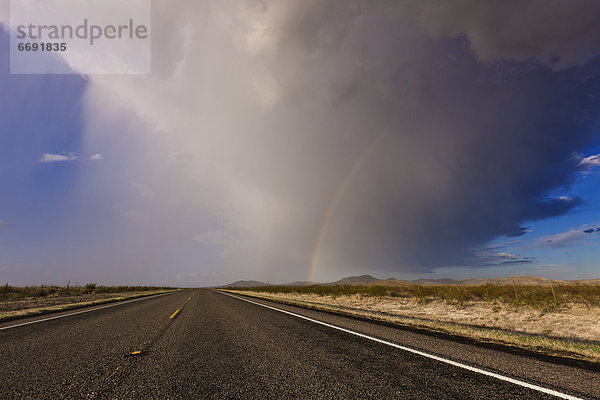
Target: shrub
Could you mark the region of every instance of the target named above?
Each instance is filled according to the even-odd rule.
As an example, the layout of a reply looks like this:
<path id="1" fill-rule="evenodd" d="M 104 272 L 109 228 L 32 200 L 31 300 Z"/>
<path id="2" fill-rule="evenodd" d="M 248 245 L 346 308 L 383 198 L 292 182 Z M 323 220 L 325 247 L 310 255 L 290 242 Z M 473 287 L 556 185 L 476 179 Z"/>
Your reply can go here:
<path id="1" fill-rule="evenodd" d="M 85 291 L 85 293 L 89 293 L 93 292 L 96 287 L 96 284 L 94 283 L 90 283 L 86 284 L 84 289 Z"/>

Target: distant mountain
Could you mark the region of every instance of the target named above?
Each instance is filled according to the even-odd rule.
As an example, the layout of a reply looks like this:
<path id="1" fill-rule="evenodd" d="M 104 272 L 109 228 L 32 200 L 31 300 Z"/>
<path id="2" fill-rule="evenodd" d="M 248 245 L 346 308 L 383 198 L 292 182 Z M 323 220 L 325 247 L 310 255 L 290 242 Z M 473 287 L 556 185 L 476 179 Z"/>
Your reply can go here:
<path id="1" fill-rule="evenodd" d="M 314 285 L 318 284 L 318 283 L 311 281 L 297 281 L 293 282 L 284 284 L 284 286 L 307 286 Z"/>
<path id="2" fill-rule="evenodd" d="M 259 281 L 251 280 L 241 280 L 234 282 L 227 285 L 224 285 L 224 287 L 256 287 L 267 286 L 267 283 Z"/>
<path id="3" fill-rule="evenodd" d="M 337 281 L 324 284 L 325 285 L 362 285 L 376 283 L 382 281 L 370 275 L 362 275 L 360 276 L 352 276 L 341 279 Z"/>
<path id="4" fill-rule="evenodd" d="M 285 284 L 287 286 L 331 285 L 373 285 L 396 286 L 421 285 L 450 285 L 473 286 L 486 284 L 503 285 L 512 285 L 513 283 L 517 285 L 539 285 L 544 286 L 566 284 L 600 284 L 600 279 L 591 279 L 567 281 L 563 280 L 549 279 L 541 277 L 522 275 L 517 275 L 506 278 L 470 278 L 462 280 L 446 279 L 421 279 L 410 281 L 399 280 L 395 278 L 381 279 L 376 278 L 370 275 L 362 275 L 360 276 L 351 276 L 343 278 L 334 282 L 324 283 L 309 281 L 297 281 Z M 252 280 L 240 280 L 223 287 L 252 287 L 267 286 L 268 284 L 264 282 Z"/>

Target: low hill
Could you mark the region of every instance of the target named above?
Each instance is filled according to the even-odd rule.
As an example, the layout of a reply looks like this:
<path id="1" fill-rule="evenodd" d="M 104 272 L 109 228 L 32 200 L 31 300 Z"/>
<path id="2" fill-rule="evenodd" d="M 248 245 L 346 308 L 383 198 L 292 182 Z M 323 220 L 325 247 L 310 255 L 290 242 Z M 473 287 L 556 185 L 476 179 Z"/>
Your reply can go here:
<path id="1" fill-rule="evenodd" d="M 389 278 L 384 280 L 380 280 L 372 284 L 373 285 L 394 286 L 407 286 L 412 285 L 415 283 L 414 282 L 396 279 L 397 278 Z"/>
<path id="2" fill-rule="evenodd" d="M 224 285 L 224 287 L 256 287 L 267 286 L 267 283 L 259 281 L 251 280 L 241 280 L 234 282 L 227 285 Z"/>
<path id="3" fill-rule="evenodd" d="M 324 285 L 362 285 L 376 283 L 381 281 L 381 280 L 370 275 L 362 275 L 360 276 L 351 276 L 343 278 L 337 281 L 323 284 Z"/>
<path id="4" fill-rule="evenodd" d="M 320 283 L 318 283 L 311 281 L 297 281 L 293 282 L 284 284 L 284 286 L 305 286 L 316 285 Z"/>

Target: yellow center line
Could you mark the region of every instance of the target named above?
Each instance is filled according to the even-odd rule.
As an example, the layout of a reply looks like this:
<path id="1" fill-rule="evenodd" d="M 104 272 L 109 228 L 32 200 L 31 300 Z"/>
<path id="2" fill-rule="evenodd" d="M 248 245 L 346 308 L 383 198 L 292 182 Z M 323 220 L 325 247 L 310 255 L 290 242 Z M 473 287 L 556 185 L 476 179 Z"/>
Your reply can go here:
<path id="1" fill-rule="evenodd" d="M 173 319 L 179 314 L 180 310 L 181 309 L 177 309 L 170 317 L 170 319 Z"/>
<path id="2" fill-rule="evenodd" d="M 141 354 L 141 351 L 135 351 L 130 354 L 132 355 L 136 355 Z"/>

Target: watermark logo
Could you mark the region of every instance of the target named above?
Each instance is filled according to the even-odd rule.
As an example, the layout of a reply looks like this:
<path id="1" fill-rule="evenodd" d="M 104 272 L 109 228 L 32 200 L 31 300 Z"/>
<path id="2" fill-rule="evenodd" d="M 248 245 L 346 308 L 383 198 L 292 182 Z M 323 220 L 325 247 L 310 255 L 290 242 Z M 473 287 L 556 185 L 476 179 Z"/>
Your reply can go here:
<path id="1" fill-rule="evenodd" d="M 12 74 L 148 74 L 151 70 L 151 0 L 11 0 L 10 39 L 11 46 L 10 69 Z"/>

